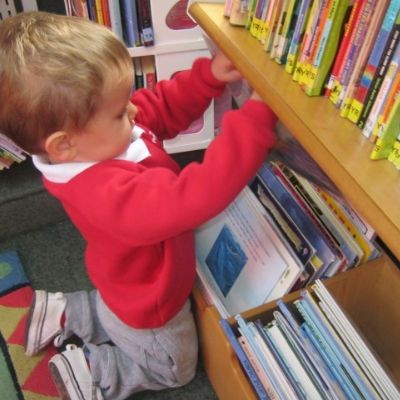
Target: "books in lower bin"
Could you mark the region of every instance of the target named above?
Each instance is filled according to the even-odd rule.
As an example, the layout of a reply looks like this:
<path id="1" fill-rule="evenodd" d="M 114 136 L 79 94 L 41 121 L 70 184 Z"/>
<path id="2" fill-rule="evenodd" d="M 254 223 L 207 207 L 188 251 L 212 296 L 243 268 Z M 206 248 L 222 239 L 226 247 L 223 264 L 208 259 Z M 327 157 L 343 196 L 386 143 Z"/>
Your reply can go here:
<path id="1" fill-rule="evenodd" d="M 332 296 L 321 280 L 317 280 L 314 285 L 300 293 L 300 297 L 288 304 L 278 299 L 275 308 L 267 312 L 246 318 L 241 314 L 237 314 L 234 319 L 222 319 L 220 322 L 225 334 L 245 372 L 260 398 L 331 399 L 398 399 L 400 395 L 392 376 L 388 373 L 363 337 Z"/>
<path id="2" fill-rule="evenodd" d="M 277 161 L 269 161 L 262 166 L 248 185 L 228 208 L 215 218 L 198 229 L 195 235 L 199 278 L 210 302 L 216 306 L 222 316 L 228 316 L 277 298 L 279 293 L 286 293 L 312 283 L 317 279 L 330 277 L 379 256 L 380 250 L 376 244 L 374 235 L 345 201 L 328 192 L 282 163 Z"/>
<path id="3" fill-rule="evenodd" d="M 27 153 L 7 137 L 0 132 L 0 170 L 5 168 L 9 168 L 13 163 L 20 163 L 26 159 Z"/>

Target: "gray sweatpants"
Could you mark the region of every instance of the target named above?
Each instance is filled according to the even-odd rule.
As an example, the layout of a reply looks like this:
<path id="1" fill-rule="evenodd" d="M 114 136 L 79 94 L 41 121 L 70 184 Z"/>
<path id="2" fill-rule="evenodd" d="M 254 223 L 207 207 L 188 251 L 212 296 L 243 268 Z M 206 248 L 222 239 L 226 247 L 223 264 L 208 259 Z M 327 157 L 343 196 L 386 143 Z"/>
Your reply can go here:
<path id="1" fill-rule="evenodd" d="M 96 290 L 90 292 L 82 291 L 67 293 L 66 318 L 64 333 L 65 338 L 75 334 L 83 340 L 85 348 L 89 353 L 89 361 L 94 381 L 102 390 L 104 398 L 115 400 L 124 399 L 134 393 L 145 390 L 157 390 L 182 386 L 190 381 L 195 376 L 198 352 L 198 344 L 196 330 L 189 300 L 175 317 L 164 326 L 156 329 L 135 329 L 127 325 L 115 316 L 105 304 Z M 108 341 L 113 343 L 104 343 Z"/>

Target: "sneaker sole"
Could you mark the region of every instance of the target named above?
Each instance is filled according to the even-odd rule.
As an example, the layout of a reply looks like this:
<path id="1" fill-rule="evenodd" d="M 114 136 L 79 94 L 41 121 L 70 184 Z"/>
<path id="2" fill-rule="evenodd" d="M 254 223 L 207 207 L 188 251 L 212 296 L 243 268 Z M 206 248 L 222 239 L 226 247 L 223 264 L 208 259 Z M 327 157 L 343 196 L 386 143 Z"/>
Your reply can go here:
<path id="1" fill-rule="evenodd" d="M 85 400 L 70 364 L 67 358 L 60 354 L 53 357 L 49 364 L 49 368 L 55 384 L 57 388 L 62 400 Z M 68 386 L 74 389 L 75 396 L 71 397 L 71 395 L 68 390 Z M 62 376 L 66 377 L 65 381 Z"/>
<path id="2" fill-rule="evenodd" d="M 41 337 L 43 325 L 45 319 L 47 307 L 47 293 L 44 291 L 35 291 L 31 306 L 29 312 L 28 316 L 27 323 L 29 327 L 26 331 L 25 340 L 24 346 L 26 355 L 32 356 L 38 353 L 40 349 L 39 347 L 38 340 Z"/>

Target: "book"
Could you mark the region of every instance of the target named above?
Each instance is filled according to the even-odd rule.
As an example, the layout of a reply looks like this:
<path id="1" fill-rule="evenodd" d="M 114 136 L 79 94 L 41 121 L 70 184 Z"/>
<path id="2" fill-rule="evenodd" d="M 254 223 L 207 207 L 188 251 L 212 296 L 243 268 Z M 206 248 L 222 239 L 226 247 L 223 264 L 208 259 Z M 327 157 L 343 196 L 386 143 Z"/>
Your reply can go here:
<path id="1" fill-rule="evenodd" d="M 274 59 L 279 59 L 278 50 L 279 52 L 279 45 L 282 39 L 284 26 L 288 16 L 288 11 L 291 1 L 292 0 L 283 0 L 282 5 L 276 18 L 277 18 L 276 24 L 275 33 L 273 37 L 270 52 L 270 57 Z"/>
<path id="2" fill-rule="evenodd" d="M 263 384 L 260 379 L 255 369 L 255 368 L 262 369 L 257 358 L 253 356 L 253 360 L 250 359 L 251 356 L 248 348 L 246 352 L 244 349 L 244 346 L 250 347 L 246 341 L 246 345 L 243 345 L 240 343 L 238 338 L 234 332 L 233 332 L 232 328 L 226 319 L 221 319 L 220 324 L 227 338 L 240 362 L 252 385 L 260 399 L 270 399 L 273 393 L 271 389 L 268 395 Z"/>
<path id="3" fill-rule="evenodd" d="M 121 0 L 120 4 L 121 8 L 121 12 L 123 27 L 123 34 L 125 42 L 128 47 L 133 47 L 141 45 L 139 31 L 137 15 L 136 1 L 128 0 Z"/>
<path id="4" fill-rule="evenodd" d="M 140 89 L 144 87 L 144 79 L 142 67 L 141 58 L 139 57 L 135 57 L 134 59 L 133 57 L 134 71 L 134 89 L 136 90 Z"/>
<path id="5" fill-rule="evenodd" d="M 373 105 L 364 126 L 363 131 L 364 136 L 369 138 L 373 143 L 378 135 L 373 135 L 374 126 L 378 119 L 378 117 L 383 109 L 386 101 L 388 100 L 389 93 L 392 85 L 395 81 L 396 76 L 400 75 L 400 41 L 397 46 L 392 59 L 385 75 L 383 81 Z"/>
<path id="6" fill-rule="evenodd" d="M 357 126 L 362 129 L 364 126 L 380 88 L 397 45 L 400 40 L 400 11 L 396 18 L 395 24 L 392 29 L 385 47 L 380 61 L 379 63 L 377 72 L 370 86 L 367 94 L 365 103 L 360 113 L 360 116 L 357 122 Z"/>
<path id="7" fill-rule="evenodd" d="M 342 89 L 340 109 L 340 116 L 347 117 L 350 109 L 353 98 L 361 79 L 363 71 L 374 44 L 388 4 L 388 0 L 382 0 L 377 2 L 376 6 L 367 30 L 358 56 L 351 72 L 348 84 Z"/>
<path id="8" fill-rule="evenodd" d="M 313 288 L 313 292 L 320 302 L 321 309 L 329 320 L 331 324 L 336 330 L 345 342 L 347 347 L 375 388 L 378 392 L 379 398 L 390 398 L 395 399 L 400 394 L 392 379 L 383 368 L 376 356 L 358 330 L 346 315 L 322 282 L 317 280 Z"/>
<path id="9" fill-rule="evenodd" d="M 287 0 L 274 0 L 271 8 L 271 12 L 266 18 L 266 25 L 264 45 L 264 49 L 267 53 L 271 53 L 273 50 L 274 37 L 278 34 L 278 24 L 282 9 Z"/>
<path id="10" fill-rule="evenodd" d="M 400 91 L 400 74 L 397 74 L 394 79 L 392 83 L 388 93 L 387 98 L 378 116 L 374 126 L 372 134 L 374 138 L 373 141 L 374 143 L 379 132 L 383 127 L 387 120 L 387 118 L 392 108 L 394 103 L 397 96 Z"/>
<path id="11" fill-rule="evenodd" d="M 238 328 L 242 335 L 246 337 L 253 352 L 259 360 L 269 377 L 274 389 L 279 399 L 283 398 L 293 400 L 297 400 L 298 398 L 293 388 L 288 379 L 281 369 L 275 357 L 273 352 L 260 332 L 253 321 L 248 321 L 239 314 L 235 316 L 235 318 L 238 324 Z"/>
<path id="12" fill-rule="evenodd" d="M 278 326 L 275 320 L 273 320 L 267 324 L 264 329 L 271 340 L 272 345 L 280 356 L 280 358 L 285 365 L 294 382 L 293 386 L 296 388 L 298 387 L 301 397 L 309 398 L 315 400 L 323 398 L 312 380 L 290 345 L 287 341 L 284 335 Z"/>
<path id="13" fill-rule="evenodd" d="M 310 96 L 321 95 L 323 89 L 328 78 L 328 75 L 335 57 L 341 36 L 343 23 L 349 6 L 348 0 L 334 0 L 331 7 L 328 12 L 327 17 L 319 45 L 316 51 L 314 59 L 311 58 L 309 75 L 305 85 L 305 92 Z"/>
<path id="14" fill-rule="evenodd" d="M 122 18 L 121 14 L 120 1 L 110 0 L 108 0 L 108 6 L 110 17 L 110 22 L 112 31 L 122 40 L 123 40 L 123 35 Z"/>
<path id="15" fill-rule="evenodd" d="M 284 25 L 283 25 L 281 37 L 278 44 L 277 54 L 275 60 L 277 63 L 285 65 L 286 64 L 289 48 L 294 32 L 297 21 L 299 15 L 301 0 L 290 0 L 286 14 Z"/>
<path id="16" fill-rule="evenodd" d="M 340 90 L 336 105 L 340 108 L 343 102 L 346 89 L 348 87 L 351 75 L 358 58 L 368 30 L 374 11 L 376 0 L 366 0 L 362 8 L 355 26 L 344 60 L 343 67 L 340 74 L 339 80 Z"/>
<path id="17" fill-rule="evenodd" d="M 391 0 L 388 6 L 380 29 L 375 40 L 375 42 L 361 77 L 360 81 L 349 108 L 348 119 L 355 123 L 357 123 L 365 103 L 369 89 L 378 70 L 378 66 L 388 40 L 397 15 L 400 9 L 400 0 Z"/>
<path id="18" fill-rule="evenodd" d="M 341 72 L 343 68 L 346 54 L 350 45 L 351 38 L 364 2 L 366 0 L 355 0 L 355 1 L 352 7 L 347 10 L 351 10 L 349 14 L 345 19 L 344 31 L 339 46 L 326 87 L 325 93 L 325 97 L 329 98 L 335 105 L 338 101 L 338 97 L 340 93 L 340 85 L 339 80 Z"/>
<path id="19" fill-rule="evenodd" d="M 299 83 L 303 82 L 305 78 L 306 70 L 306 65 L 310 52 L 310 48 L 317 21 L 317 18 L 321 5 L 319 0 L 314 0 L 311 4 L 303 36 L 301 42 L 298 56 L 295 68 L 293 74 L 293 80 Z"/>
<path id="20" fill-rule="evenodd" d="M 289 292 L 301 273 L 302 267 L 281 240 L 274 227 L 265 218 L 266 213 L 251 190 L 247 186 L 223 212 L 196 230 L 195 235 L 195 241 L 198 265 L 209 279 L 229 314 L 233 315 L 277 298 Z"/>
<path id="21" fill-rule="evenodd" d="M 392 150 L 397 138 L 399 134 L 400 118 L 400 95 L 398 95 L 389 115 L 386 124 L 382 127 L 381 131 L 371 152 L 370 157 L 371 159 L 376 160 L 383 159 L 387 158 Z"/>
<path id="22" fill-rule="evenodd" d="M 337 262 L 336 253 L 332 250 L 330 242 L 322 231 L 320 225 L 316 223 L 316 218 L 302 200 L 299 195 L 295 195 L 295 191 L 280 178 L 276 174 L 276 170 L 272 164 L 268 163 L 263 165 L 258 172 L 265 185 L 270 191 L 280 205 L 282 209 L 294 222 L 307 238 L 312 247 L 317 251 L 312 258 L 311 264 L 314 270 L 310 272 L 310 282 L 322 275 L 324 271 Z"/>
<path id="23" fill-rule="evenodd" d="M 232 6 L 230 10 L 229 19 L 230 24 L 237 26 L 246 26 L 249 16 L 248 2 L 247 1 L 239 0 L 233 0 L 232 2 Z"/>
<path id="24" fill-rule="evenodd" d="M 144 81 L 144 87 L 153 90 L 157 81 L 155 62 L 154 56 L 144 56 L 142 57 L 141 58 L 141 64 Z"/>
<path id="25" fill-rule="evenodd" d="M 136 6 L 138 17 L 138 23 L 140 39 L 141 43 L 145 46 L 149 46 L 154 45 L 154 35 L 150 0 L 136 0 Z"/>
<path id="26" fill-rule="evenodd" d="M 104 19 L 102 7 L 102 0 L 95 0 L 96 21 L 96 22 L 102 25 L 104 25 Z"/>

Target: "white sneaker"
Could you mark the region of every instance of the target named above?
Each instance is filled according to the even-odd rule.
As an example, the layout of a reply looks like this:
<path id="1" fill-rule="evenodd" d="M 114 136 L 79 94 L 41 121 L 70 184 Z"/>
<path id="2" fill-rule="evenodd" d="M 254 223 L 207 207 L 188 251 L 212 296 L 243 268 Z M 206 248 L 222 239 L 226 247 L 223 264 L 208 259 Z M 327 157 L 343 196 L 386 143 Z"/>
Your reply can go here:
<path id="1" fill-rule="evenodd" d="M 61 325 L 61 319 L 66 307 L 66 299 L 63 293 L 48 293 L 42 290 L 36 290 L 34 294 L 27 322 L 25 340 L 25 352 L 28 356 L 32 356 L 36 354 L 53 340 L 55 346 L 60 347 L 63 340 L 61 335 L 63 331 Z"/>
<path id="2" fill-rule="evenodd" d="M 94 384 L 90 370 L 82 348 L 69 344 L 63 352 L 52 357 L 49 361 L 49 366 L 53 379 L 62 399 L 65 400 L 104 400 L 100 389 Z"/>

